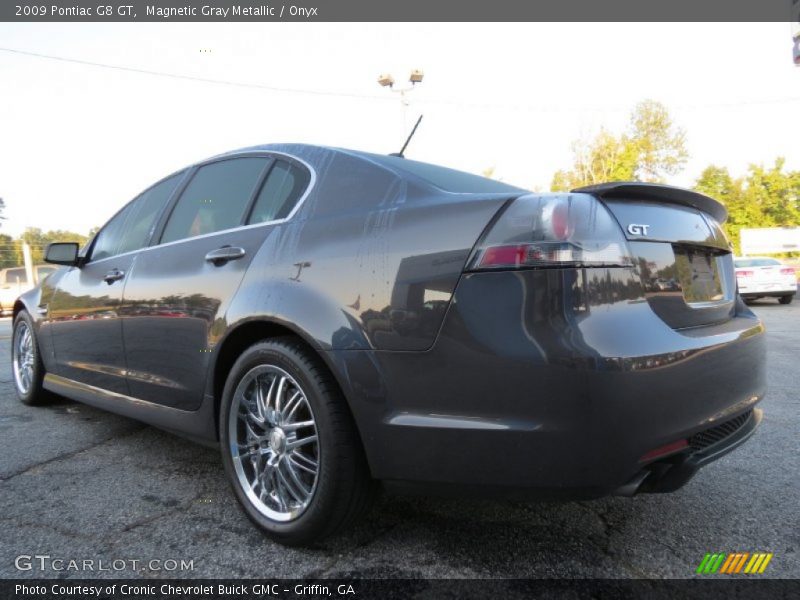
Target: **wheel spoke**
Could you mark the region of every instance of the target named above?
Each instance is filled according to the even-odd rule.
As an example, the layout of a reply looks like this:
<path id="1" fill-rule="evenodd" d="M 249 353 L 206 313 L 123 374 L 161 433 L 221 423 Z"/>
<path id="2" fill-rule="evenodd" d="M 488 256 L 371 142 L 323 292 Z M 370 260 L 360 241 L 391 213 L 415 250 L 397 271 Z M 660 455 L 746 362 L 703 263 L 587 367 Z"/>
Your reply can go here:
<path id="1" fill-rule="evenodd" d="M 296 488 L 293 481 L 285 474 L 283 469 L 278 468 L 277 475 L 282 487 L 294 500 L 302 505 L 305 502 L 306 496 L 301 489 Z"/>
<path id="2" fill-rule="evenodd" d="M 307 470 L 312 469 L 315 474 L 318 468 L 318 462 L 314 459 L 305 455 L 299 450 L 295 450 L 290 454 L 290 458 L 296 463 L 300 465 L 304 465 Z"/>
<path id="3" fill-rule="evenodd" d="M 305 398 L 303 396 L 301 392 L 297 391 L 292 396 L 287 403 L 286 407 L 283 412 L 284 412 L 284 416 L 283 423 L 290 422 L 299 407 L 305 402 Z"/>
<path id="4" fill-rule="evenodd" d="M 288 450 L 293 450 L 311 443 L 315 443 L 317 440 L 317 435 L 315 434 L 305 437 L 306 438 L 295 439 L 287 442 L 286 446 Z"/>
<path id="5" fill-rule="evenodd" d="M 274 488 L 276 497 L 279 505 L 282 512 L 288 512 L 288 506 L 287 499 L 286 497 L 287 493 L 281 477 L 280 471 L 276 470 L 274 474 L 274 480 L 275 484 Z"/>
<path id="6" fill-rule="evenodd" d="M 261 422 L 267 422 L 268 408 L 269 398 L 264 396 L 263 386 L 261 384 L 260 378 L 256 378 L 255 383 L 255 388 L 256 392 L 255 397 L 257 413 Z"/>
<path id="7" fill-rule="evenodd" d="M 252 427 L 250 423 L 246 422 L 245 423 L 246 434 L 249 441 L 261 441 L 264 437 L 263 435 L 259 435 Z"/>
<path id="8" fill-rule="evenodd" d="M 302 481 L 293 464 L 289 460 L 285 460 L 280 463 L 284 466 L 284 471 L 295 488 L 302 493 L 302 498 L 298 498 L 298 501 L 305 502 L 308 496 L 311 492 L 311 489 Z"/>
<path id="9" fill-rule="evenodd" d="M 295 431 L 302 428 L 307 427 L 314 427 L 316 423 L 312 420 L 308 420 L 306 421 L 292 423 L 288 423 L 281 426 L 281 430 L 282 429 L 287 432 Z"/>
<path id="10" fill-rule="evenodd" d="M 275 409 L 278 414 L 281 414 L 282 398 L 286 385 L 287 379 L 281 376 L 278 383 L 277 389 L 275 393 Z"/>
<path id="11" fill-rule="evenodd" d="M 294 454 L 285 459 L 292 465 L 293 468 L 299 469 L 303 471 L 312 475 L 316 475 L 317 472 L 316 467 L 312 467 L 297 460 Z"/>

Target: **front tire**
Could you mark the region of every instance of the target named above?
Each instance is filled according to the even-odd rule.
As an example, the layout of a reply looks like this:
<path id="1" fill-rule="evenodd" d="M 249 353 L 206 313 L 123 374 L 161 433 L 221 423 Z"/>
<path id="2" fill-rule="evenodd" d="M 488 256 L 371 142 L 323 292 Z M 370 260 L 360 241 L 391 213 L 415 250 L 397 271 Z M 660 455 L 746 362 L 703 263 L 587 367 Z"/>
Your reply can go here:
<path id="1" fill-rule="evenodd" d="M 14 319 L 12 334 L 12 372 L 17 396 L 22 403 L 32 406 L 38 406 L 46 404 L 52 400 L 52 396 L 43 386 L 45 371 L 40 353 L 33 321 L 27 311 L 21 310 Z"/>
<path id="2" fill-rule="evenodd" d="M 790 295 L 781 296 L 779 299 L 780 304 L 786 305 L 791 304 L 794 298 L 794 294 L 790 294 Z"/>
<path id="3" fill-rule="evenodd" d="M 374 483 L 371 479 L 358 435 L 347 405 L 330 373 L 320 359 L 296 338 L 285 337 L 259 343 L 247 349 L 233 366 L 226 382 L 220 410 L 219 429 L 223 464 L 237 498 L 248 517 L 275 541 L 288 545 L 304 545 L 317 541 L 350 525 L 368 509 L 374 494 Z"/>

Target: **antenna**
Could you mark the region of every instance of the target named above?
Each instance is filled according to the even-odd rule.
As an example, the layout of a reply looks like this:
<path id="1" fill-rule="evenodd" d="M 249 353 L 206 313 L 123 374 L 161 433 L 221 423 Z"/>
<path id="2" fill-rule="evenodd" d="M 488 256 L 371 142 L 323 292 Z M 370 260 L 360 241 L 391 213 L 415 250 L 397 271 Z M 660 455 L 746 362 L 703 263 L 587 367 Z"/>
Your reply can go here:
<path id="1" fill-rule="evenodd" d="M 413 128 L 410 134 L 406 140 L 399 153 L 391 153 L 390 156 L 394 156 L 404 158 L 404 153 L 408 145 L 415 133 L 424 115 L 420 115 Z"/>

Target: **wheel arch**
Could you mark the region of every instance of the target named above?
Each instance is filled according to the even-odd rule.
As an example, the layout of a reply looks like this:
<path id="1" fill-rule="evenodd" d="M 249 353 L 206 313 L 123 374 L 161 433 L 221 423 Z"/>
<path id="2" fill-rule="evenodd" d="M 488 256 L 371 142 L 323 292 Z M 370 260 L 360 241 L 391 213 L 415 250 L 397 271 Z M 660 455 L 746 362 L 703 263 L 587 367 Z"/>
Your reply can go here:
<path id="1" fill-rule="evenodd" d="M 12 314 L 12 322 L 22 310 L 26 310 L 30 313 L 27 306 L 23 303 L 21 299 L 18 298 L 15 302 L 13 307 Z"/>
<path id="2" fill-rule="evenodd" d="M 249 347 L 261 341 L 282 337 L 290 336 L 297 339 L 320 359 L 334 379 L 353 417 L 353 410 L 347 387 L 343 383 L 342 375 L 331 358 L 313 337 L 309 335 L 294 324 L 271 318 L 252 318 L 244 321 L 234 326 L 221 341 L 214 357 L 208 391 L 213 397 L 215 436 L 219 438 L 219 415 L 223 391 L 228 374 L 239 356 Z M 355 419 L 357 431 L 358 424 Z"/>

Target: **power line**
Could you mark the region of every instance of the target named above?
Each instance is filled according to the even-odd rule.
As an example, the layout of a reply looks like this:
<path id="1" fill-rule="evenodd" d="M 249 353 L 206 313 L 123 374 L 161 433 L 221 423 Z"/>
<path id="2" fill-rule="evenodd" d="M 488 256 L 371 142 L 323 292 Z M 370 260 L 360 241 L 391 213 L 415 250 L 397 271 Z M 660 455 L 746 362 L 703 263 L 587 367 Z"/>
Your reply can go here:
<path id="1" fill-rule="evenodd" d="M 263 90 L 278 93 L 303 94 L 307 95 L 390 101 L 395 99 L 386 96 L 282 87 L 250 82 L 245 82 L 203 77 L 83 60 L 10 48 L 0 47 L 0 51 L 13 54 L 88 66 L 194 82 L 228 86 L 232 87 Z M 427 98 L 421 99 L 422 103 L 475 109 L 496 110 L 511 110 L 551 112 L 575 112 L 588 111 L 605 112 L 628 111 L 631 107 L 607 106 L 579 107 L 571 109 L 557 104 L 546 106 L 537 106 L 526 104 L 501 104 L 466 102 L 454 100 Z M 696 103 L 671 105 L 671 109 L 680 110 L 727 108 L 747 106 L 792 103 L 800 102 L 800 97 L 783 97 L 712 103 Z"/>
<path id="2" fill-rule="evenodd" d="M 246 88 L 260 89 L 280 93 L 290 93 L 323 96 L 331 96 L 353 98 L 365 98 L 385 101 L 393 99 L 375 95 L 362 95 L 353 93 L 315 90 L 296 88 L 287 88 L 249 82 L 241 82 L 159 71 L 97 62 L 39 53 L 9 48 L 0 48 L 0 51 L 15 54 L 81 65 L 90 66 L 182 80 Z"/>

